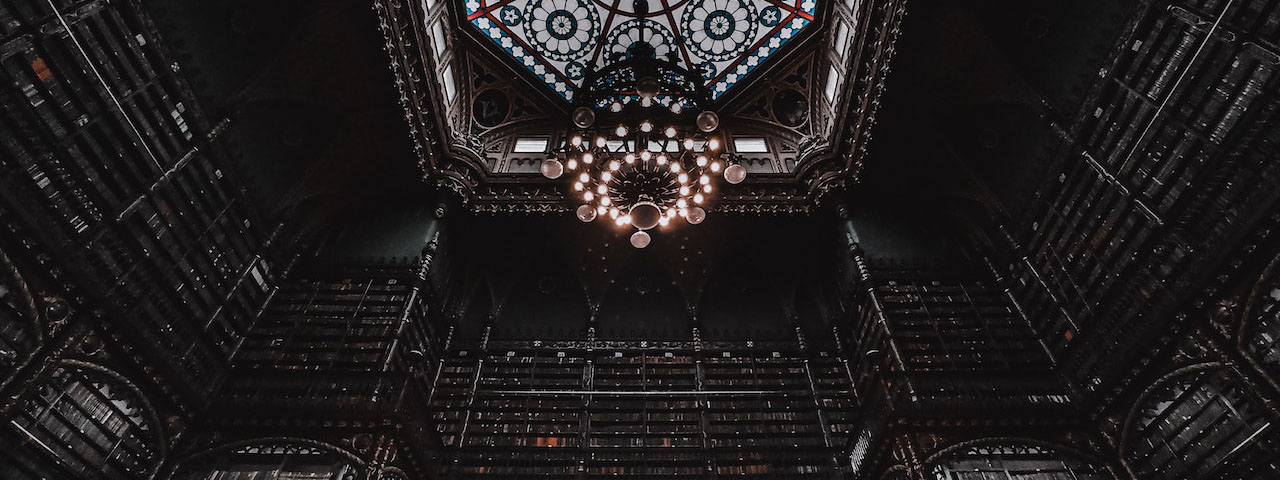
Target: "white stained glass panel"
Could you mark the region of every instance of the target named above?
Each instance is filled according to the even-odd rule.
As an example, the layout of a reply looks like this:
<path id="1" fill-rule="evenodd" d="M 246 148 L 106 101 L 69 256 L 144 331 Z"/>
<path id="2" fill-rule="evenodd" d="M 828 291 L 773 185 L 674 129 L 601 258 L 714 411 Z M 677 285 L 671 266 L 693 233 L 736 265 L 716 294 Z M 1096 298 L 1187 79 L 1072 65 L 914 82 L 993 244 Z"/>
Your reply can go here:
<path id="1" fill-rule="evenodd" d="M 841 59 L 845 58 L 847 52 L 850 32 L 847 22 L 840 21 L 835 39 L 835 47 L 837 54 Z"/>
<path id="2" fill-rule="evenodd" d="M 765 139 L 761 137 L 736 137 L 734 140 L 735 151 L 739 153 L 765 153 L 769 151 Z"/>
<path id="3" fill-rule="evenodd" d="M 517 139 L 513 152 L 516 153 L 541 153 L 546 152 L 549 141 L 546 137 L 522 137 Z"/>
<path id="4" fill-rule="evenodd" d="M 442 82 L 447 101 L 452 101 L 457 93 L 451 65 L 445 67 L 442 73 Z"/>
<path id="5" fill-rule="evenodd" d="M 433 49 L 438 61 L 439 58 L 443 56 L 446 48 L 446 39 L 443 24 L 443 19 L 434 23 L 431 28 L 432 34 L 431 39 Z"/>
<path id="6" fill-rule="evenodd" d="M 834 102 L 838 87 L 840 78 L 836 67 L 833 65 L 829 71 L 827 78 L 824 92 L 826 97 L 830 101 Z"/>

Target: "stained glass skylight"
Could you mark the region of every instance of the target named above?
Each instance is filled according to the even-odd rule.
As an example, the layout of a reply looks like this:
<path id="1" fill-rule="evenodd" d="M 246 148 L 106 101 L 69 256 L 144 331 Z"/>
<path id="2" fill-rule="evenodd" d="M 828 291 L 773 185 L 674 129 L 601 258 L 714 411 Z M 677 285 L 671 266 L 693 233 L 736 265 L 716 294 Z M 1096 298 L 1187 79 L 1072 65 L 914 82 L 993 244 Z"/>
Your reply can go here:
<path id="1" fill-rule="evenodd" d="M 637 15 L 634 0 L 464 0 L 468 20 L 484 34 L 567 100 L 572 100 L 573 89 L 580 84 L 589 66 L 604 67 L 614 56 L 627 54 L 637 42 L 649 42 L 659 58 L 673 60 L 695 72 L 700 67 L 713 97 L 721 96 L 813 21 L 817 0 L 639 0 L 648 2 L 648 14 Z"/>

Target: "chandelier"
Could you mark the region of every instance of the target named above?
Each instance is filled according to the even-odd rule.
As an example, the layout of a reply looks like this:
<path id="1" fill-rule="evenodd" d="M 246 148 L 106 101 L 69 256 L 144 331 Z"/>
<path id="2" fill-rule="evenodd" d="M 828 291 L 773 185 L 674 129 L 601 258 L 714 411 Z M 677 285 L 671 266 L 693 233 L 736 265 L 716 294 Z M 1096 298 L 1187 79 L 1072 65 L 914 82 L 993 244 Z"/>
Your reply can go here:
<path id="1" fill-rule="evenodd" d="M 624 54 L 619 54 L 609 66 L 588 73 L 576 93 L 570 126 L 560 138 L 560 146 L 541 164 L 541 173 L 551 180 L 566 176 L 570 196 L 579 204 L 575 214 L 582 222 L 601 220 L 622 228 L 634 229 L 629 241 L 635 248 L 645 248 L 651 241 L 650 231 L 680 221 L 694 225 L 703 221 L 720 177 L 732 185 L 744 181 L 747 172 L 735 156 L 726 152 L 718 115 L 709 109 L 710 96 L 698 75 L 669 61 L 656 58 L 648 42 L 639 42 Z"/>

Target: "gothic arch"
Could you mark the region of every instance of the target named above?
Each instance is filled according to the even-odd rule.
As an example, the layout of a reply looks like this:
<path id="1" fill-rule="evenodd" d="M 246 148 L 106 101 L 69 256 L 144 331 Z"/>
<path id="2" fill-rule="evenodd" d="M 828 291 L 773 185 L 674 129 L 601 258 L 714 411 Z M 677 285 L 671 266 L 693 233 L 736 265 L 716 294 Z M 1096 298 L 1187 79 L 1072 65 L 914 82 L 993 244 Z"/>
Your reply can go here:
<path id="1" fill-rule="evenodd" d="M 28 464 L 29 472 L 47 471 L 55 474 L 85 477 L 92 472 L 98 473 L 100 478 L 112 480 L 153 479 L 165 457 L 167 440 L 155 409 L 138 387 L 123 376 L 103 366 L 78 360 L 63 360 L 46 376 L 41 377 L 23 400 L 11 423 L 21 434 L 30 438 L 33 443 L 24 448 L 14 447 L 5 448 L 16 462 Z"/>
<path id="2" fill-rule="evenodd" d="M 1113 473 L 1105 466 L 1106 462 L 1097 457 L 1058 443 L 1024 437 L 991 437 L 958 442 L 943 448 L 929 455 L 923 462 L 926 471 L 939 480 L 950 480 L 952 472 L 960 471 L 971 472 L 979 471 L 1004 472 L 1011 470 L 1025 471 L 1032 470 L 1049 474 L 1066 474 L 1081 480 L 1101 480 L 1114 478 Z"/>
<path id="3" fill-rule="evenodd" d="M 175 462 L 176 467 L 168 478 L 172 480 L 200 479 L 217 469 L 243 467 L 252 469 L 253 465 L 239 464 L 232 464 L 235 456 L 250 458 L 256 456 L 276 461 L 280 465 L 288 465 L 290 457 L 301 455 L 321 455 L 328 454 L 345 463 L 340 465 L 334 465 L 343 476 L 333 480 L 356 480 L 361 478 L 360 473 L 366 464 L 358 456 L 344 448 L 325 442 L 304 438 L 279 436 L 281 437 L 264 437 L 228 442 L 189 455 Z"/>
<path id="4" fill-rule="evenodd" d="M 1280 391 L 1280 342 L 1280 256 L 1276 256 L 1264 269 L 1252 288 L 1234 333 L 1237 347 L 1248 365 L 1261 374 L 1260 376 L 1274 389 Z"/>
<path id="5" fill-rule="evenodd" d="M 1279 474 L 1269 460 L 1280 454 L 1280 437 L 1275 429 L 1269 429 L 1276 416 L 1274 412 L 1269 412 L 1228 366 L 1218 362 L 1208 362 L 1179 368 L 1157 379 L 1141 393 L 1130 409 L 1122 428 L 1118 444 L 1120 459 L 1126 470 L 1134 477 L 1204 478 L 1211 473 L 1217 478 L 1253 478 L 1253 472 L 1266 471 L 1272 475 Z"/>

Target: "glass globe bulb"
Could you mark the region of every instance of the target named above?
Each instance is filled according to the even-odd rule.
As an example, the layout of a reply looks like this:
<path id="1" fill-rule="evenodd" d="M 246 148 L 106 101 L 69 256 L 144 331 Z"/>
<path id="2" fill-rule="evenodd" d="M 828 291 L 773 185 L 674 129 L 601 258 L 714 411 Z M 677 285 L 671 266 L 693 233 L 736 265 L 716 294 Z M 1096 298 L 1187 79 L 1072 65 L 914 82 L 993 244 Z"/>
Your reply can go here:
<path id="1" fill-rule="evenodd" d="M 677 215 L 677 212 L 675 208 L 669 207 L 668 206 L 666 213 L 666 217 L 673 217 Z"/>
<path id="2" fill-rule="evenodd" d="M 564 165 L 559 160 L 552 158 L 548 158 L 542 162 L 540 169 L 541 173 L 548 179 L 557 179 L 564 173 Z"/>
<path id="3" fill-rule="evenodd" d="M 687 138 L 683 140 L 683 146 L 685 150 L 692 150 L 694 146 L 694 140 L 690 138 Z"/>
<path id="4" fill-rule="evenodd" d="M 606 183 L 610 181 L 612 178 L 612 173 L 608 171 L 605 171 L 601 173 L 600 177 L 601 181 Z"/>
<path id="5" fill-rule="evenodd" d="M 695 193 L 693 197 L 693 201 L 698 204 L 702 203 L 704 199 L 704 196 L 700 193 Z"/>
<path id="6" fill-rule="evenodd" d="M 619 169 L 620 168 L 620 164 L 618 161 L 614 160 L 610 161 L 608 166 L 610 170 L 615 171 Z"/>
<path id="7" fill-rule="evenodd" d="M 651 106 L 652 106 L 653 101 L 651 97 L 642 97 L 640 102 L 641 106 L 647 108 Z"/>
<path id="8" fill-rule="evenodd" d="M 670 126 L 665 129 L 664 134 L 669 138 L 673 138 L 677 135 L 677 131 L 674 127 L 670 127 Z"/>
<path id="9" fill-rule="evenodd" d="M 683 110 L 683 106 L 677 101 L 672 103 L 670 107 L 670 109 L 673 113 L 678 114 Z"/>
<path id="10" fill-rule="evenodd" d="M 583 197 L 584 201 L 590 202 L 594 199 L 594 195 L 591 191 L 587 191 L 583 193 Z"/>
<path id="11" fill-rule="evenodd" d="M 637 231 L 631 235 L 630 242 L 632 246 L 638 249 L 643 249 L 649 245 L 651 241 L 651 236 L 647 232 L 641 231 Z"/>
<path id="12" fill-rule="evenodd" d="M 585 188 L 582 182 L 575 182 L 573 187 L 575 191 L 581 191 Z"/>
<path id="13" fill-rule="evenodd" d="M 651 159 L 652 153 L 647 150 L 645 150 L 640 153 L 640 156 L 641 160 L 645 161 L 649 161 Z"/>
<path id="14" fill-rule="evenodd" d="M 605 215 L 608 211 L 607 207 L 603 205 L 600 205 L 596 207 L 596 211 L 598 215 Z"/>
<path id="15" fill-rule="evenodd" d="M 689 179 L 688 175 L 685 173 L 681 172 L 678 176 L 677 178 L 680 183 L 687 183 Z"/>
<path id="16" fill-rule="evenodd" d="M 614 208 L 610 208 L 609 212 L 609 216 L 612 218 L 616 219 L 617 218 L 619 214 L 619 210 L 615 207 Z"/>
<path id="17" fill-rule="evenodd" d="M 587 152 L 582 155 L 582 159 L 583 163 L 589 165 L 593 163 L 594 157 L 590 152 Z"/>
<path id="18" fill-rule="evenodd" d="M 595 138 L 595 143 L 598 148 L 604 148 L 607 144 L 607 140 L 603 137 L 599 136 Z"/>
<path id="19" fill-rule="evenodd" d="M 707 157 L 704 155 L 700 155 L 696 157 L 696 164 L 700 167 L 704 167 L 707 165 L 708 161 Z"/>
<path id="20" fill-rule="evenodd" d="M 724 171 L 724 178 L 731 184 L 738 184 L 745 180 L 747 174 L 746 170 L 743 166 L 736 164 L 727 167 Z"/>
<path id="21" fill-rule="evenodd" d="M 694 207 L 690 209 L 686 215 L 686 218 L 689 223 L 694 225 L 702 223 L 706 216 L 706 212 L 703 208 L 699 207 Z"/>
<path id="22" fill-rule="evenodd" d="M 623 104 L 619 101 L 614 101 L 610 106 L 611 111 L 616 113 L 621 111 L 623 107 Z"/>
<path id="23" fill-rule="evenodd" d="M 644 120 L 640 125 L 640 131 L 647 133 L 653 131 L 653 123 L 648 120 Z"/>
<path id="24" fill-rule="evenodd" d="M 570 143 L 572 146 L 577 147 L 581 146 L 582 142 L 582 137 L 578 135 L 576 135 L 572 137 L 571 136 Z"/>
<path id="25" fill-rule="evenodd" d="M 599 199 L 599 203 L 604 206 L 609 206 L 612 202 L 611 198 L 607 196 L 603 196 Z"/>
<path id="26" fill-rule="evenodd" d="M 679 193 L 680 195 L 685 196 L 689 194 L 690 190 L 688 186 L 684 186 L 682 185 L 679 189 Z"/>
<path id="27" fill-rule="evenodd" d="M 671 172 L 676 173 L 680 172 L 681 171 L 681 167 L 679 162 L 672 162 L 670 168 Z"/>
<path id="28" fill-rule="evenodd" d="M 668 225 L 670 221 L 670 217 L 668 216 L 664 216 L 659 219 L 659 224 L 660 226 L 664 226 Z"/>
<path id="29" fill-rule="evenodd" d="M 578 163 L 576 159 L 569 159 L 566 164 L 566 165 L 568 169 L 573 170 L 577 168 L 578 164 Z"/>
<path id="30" fill-rule="evenodd" d="M 598 213 L 602 213 L 597 209 L 593 208 L 589 205 L 582 205 L 577 208 L 576 213 L 577 218 L 583 222 L 590 222 L 596 218 Z"/>
<path id="31" fill-rule="evenodd" d="M 603 185 L 598 185 L 596 189 L 597 193 L 603 195 L 608 192 L 607 191 L 607 186 L 602 184 Z"/>
<path id="32" fill-rule="evenodd" d="M 634 154 L 628 153 L 624 156 L 624 161 L 628 164 L 632 164 L 634 163 L 636 158 Z"/>
<path id="33" fill-rule="evenodd" d="M 630 222 L 630 220 L 629 216 L 625 215 L 621 215 L 614 219 L 616 224 L 616 225 L 620 226 L 626 224 Z"/>
<path id="34" fill-rule="evenodd" d="M 704 174 L 699 177 L 699 183 L 703 185 L 708 185 L 710 181 L 710 177 Z"/>
<path id="35" fill-rule="evenodd" d="M 683 198 L 677 199 L 676 203 L 677 207 L 683 209 L 687 207 L 688 205 L 687 201 Z"/>
<path id="36" fill-rule="evenodd" d="M 628 131 L 627 127 L 622 125 L 619 125 L 615 130 L 615 132 L 616 136 L 620 137 L 624 137 L 627 135 Z"/>
<path id="37" fill-rule="evenodd" d="M 666 155 L 664 154 L 659 154 L 656 159 L 656 163 L 659 165 L 664 165 L 667 163 L 668 159 Z"/>
<path id="38" fill-rule="evenodd" d="M 716 138 L 710 138 L 707 143 L 707 148 L 711 150 L 718 150 L 720 146 L 720 141 Z"/>
<path id="39" fill-rule="evenodd" d="M 708 194 L 712 192 L 713 187 L 709 184 L 702 186 L 703 193 L 708 193 Z"/>
<path id="40" fill-rule="evenodd" d="M 710 170 L 714 173 L 718 173 L 721 169 L 722 167 L 720 163 L 718 162 L 712 162 L 710 166 Z"/>
<path id="41" fill-rule="evenodd" d="M 590 177 L 588 173 L 584 172 L 579 175 L 579 182 L 584 183 L 584 184 L 590 181 Z"/>

